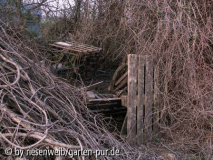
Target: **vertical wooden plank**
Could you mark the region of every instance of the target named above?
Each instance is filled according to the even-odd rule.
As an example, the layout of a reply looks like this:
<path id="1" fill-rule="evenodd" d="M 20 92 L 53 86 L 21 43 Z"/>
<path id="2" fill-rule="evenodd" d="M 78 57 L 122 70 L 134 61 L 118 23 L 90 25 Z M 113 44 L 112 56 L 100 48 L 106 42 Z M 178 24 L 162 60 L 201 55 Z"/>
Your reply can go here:
<path id="1" fill-rule="evenodd" d="M 151 138 L 152 130 L 152 117 L 153 99 L 153 65 L 152 60 L 150 56 L 146 56 L 146 65 L 145 82 L 145 117 L 144 122 L 145 128 L 145 143 Z"/>
<path id="2" fill-rule="evenodd" d="M 127 109 L 127 119 L 128 117 L 127 124 L 127 139 L 130 145 L 135 145 L 136 143 L 136 111 L 137 93 L 137 55 L 129 54 L 128 57 L 128 91 L 127 104 L 128 108 Z"/>
<path id="3" fill-rule="evenodd" d="M 158 133 L 159 131 L 160 114 L 159 98 L 159 86 L 160 88 L 159 83 L 159 68 L 157 67 L 155 67 L 154 72 L 154 76 L 153 74 L 154 78 L 154 101 L 153 112 L 154 110 L 153 117 L 153 129 L 154 133 Z"/>
<path id="4" fill-rule="evenodd" d="M 143 56 L 139 56 L 138 63 L 138 98 L 137 115 L 137 141 L 138 145 L 141 145 L 143 142 L 143 124 L 144 116 L 143 118 L 144 112 L 143 114 L 144 108 L 144 100 L 145 102 L 144 97 L 145 97 L 144 92 L 145 79 L 144 75 L 145 67 L 145 57 Z"/>

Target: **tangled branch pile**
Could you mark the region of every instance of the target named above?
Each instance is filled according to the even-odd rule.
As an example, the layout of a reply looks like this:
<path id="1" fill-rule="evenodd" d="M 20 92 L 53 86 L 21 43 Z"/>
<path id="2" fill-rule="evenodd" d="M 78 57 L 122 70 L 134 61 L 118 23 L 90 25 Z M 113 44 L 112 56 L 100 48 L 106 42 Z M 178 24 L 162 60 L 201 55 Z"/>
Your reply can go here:
<path id="1" fill-rule="evenodd" d="M 67 8 L 61 21 L 56 18 L 56 22 L 52 29 L 45 28 L 45 37 L 54 39 L 61 38 L 71 32 L 76 40 L 90 44 L 95 44 L 103 48 L 103 54 L 107 60 L 128 54 L 132 54 L 151 55 L 155 63 L 155 73 L 158 77 L 160 86 L 157 88 L 160 94 L 161 120 L 160 126 L 163 132 L 181 149 L 195 153 L 203 157 L 210 158 L 212 157 L 213 146 L 212 142 L 213 134 L 212 127 L 213 129 L 213 89 L 212 85 L 213 79 L 213 12 L 212 13 L 213 0 L 207 0 L 203 1 L 197 0 L 178 0 L 174 1 L 144 0 L 99 0 L 91 2 L 90 0 L 77 0 L 73 10 Z M 106 138 L 112 136 L 105 130 L 101 129 L 92 122 L 95 122 L 94 118 L 90 115 L 84 106 L 82 99 L 76 98 L 81 96 L 81 91 L 58 80 L 53 77 L 45 70 L 43 70 L 28 58 L 27 59 L 26 54 L 36 55 L 35 53 L 15 40 L 8 39 L 8 35 L 2 34 L 5 38 L 0 41 L 6 49 L 1 51 L 2 55 L 1 60 L 5 66 L 0 69 L 4 72 L 1 76 L 1 84 L 4 88 L 0 93 L 3 100 L 1 103 L 4 109 L 2 121 L 10 126 L 5 133 L 13 131 L 17 131 L 17 127 L 13 128 L 15 119 L 12 122 L 7 114 L 13 111 L 23 120 L 18 129 L 23 127 L 23 121 L 37 129 L 45 135 L 56 137 L 58 141 L 69 144 L 73 144 L 77 145 L 79 140 L 85 146 L 99 146 L 93 138 L 100 139 L 100 132 L 104 134 L 106 139 L 106 143 L 110 145 L 114 143 L 118 145 L 113 138 Z M 22 68 L 19 75 L 16 66 L 12 63 L 15 60 Z M 17 135 L 11 139 L 17 143 Z M 69 111 L 72 116 L 68 116 L 66 111 Z M 60 133 L 65 130 L 65 135 Z M 87 115 L 84 118 L 80 115 Z M 13 56 L 13 61 L 9 59 Z M 5 99 L 9 99 L 6 104 Z M 58 114 L 63 115 L 58 118 Z M 70 106 L 75 106 L 71 109 L 70 110 Z M 63 123 L 64 128 L 60 127 Z M 7 61 L 3 60 L 3 56 Z M 38 118 L 40 122 L 38 126 Z M 26 133 L 26 126 L 24 130 Z M 28 117 L 29 114 L 33 115 Z"/>
<path id="2" fill-rule="evenodd" d="M 192 0 L 188 1 L 182 0 L 171 1 L 145 0 L 126 0 L 122 1 L 116 0 L 107 1 L 101 0 L 96 2 L 91 11 L 91 18 L 86 19 L 88 23 L 85 22 L 86 9 L 82 15 L 78 23 L 78 35 L 81 40 L 99 44 L 103 47 L 103 51 L 106 58 L 113 57 L 117 57 L 128 54 L 134 54 L 151 55 L 155 63 L 156 74 L 159 72 L 158 76 L 160 84 L 158 88 L 160 93 L 161 117 L 161 125 L 162 131 L 176 143 L 180 148 L 208 158 L 212 157 L 213 146 L 212 142 L 213 136 L 213 89 L 212 85 L 213 79 L 213 23 L 213 0 L 207 0 L 203 1 L 197 0 Z"/>
<path id="3" fill-rule="evenodd" d="M 31 58 L 40 55 L 36 53 L 22 42 L 14 32 L 10 30 L 6 30 L 1 27 L 0 30 L 0 111 L 0 135 L 1 159 L 7 158 L 4 152 L 5 148 L 10 147 L 24 150 L 29 149 L 42 149 L 49 147 L 55 150 L 60 148 L 73 149 L 73 150 L 78 149 L 105 150 L 114 147 L 121 151 L 119 156 L 108 156 L 100 157 L 100 159 L 149 159 L 149 154 L 143 154 L 137 150 L 131 149 L 127 144 L 123 143 L 115 138 L 116 136 L 108 131 L 99 116 L 91 114 L 85 106 L 83 94 L 83 90 L 77 88 L 59 80 L 50 73 L 48 69 L 41 67 Z M 89 159 L 89 157 L 83 157 L 83 159 Z"/>

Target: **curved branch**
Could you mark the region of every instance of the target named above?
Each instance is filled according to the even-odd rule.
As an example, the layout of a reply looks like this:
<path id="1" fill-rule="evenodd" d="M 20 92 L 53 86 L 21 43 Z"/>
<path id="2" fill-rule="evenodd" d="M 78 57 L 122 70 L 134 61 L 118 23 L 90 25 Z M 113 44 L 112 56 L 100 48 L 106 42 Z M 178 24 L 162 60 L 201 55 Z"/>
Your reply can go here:
<path id="1" fill-rule="evenodd" d="M 0 59 L 1 58 L 6 62 L 12 64 L 14 67 L 15 65 L 15 67 L 17 71 L 17 76 L 14 82 L 12 83 L 10 83 L 6 85 L 0 85 L 0 88 L 4 88 L 9 87 L 14 85 L 19 81 L 21 73 L 20 75 L 20 69 L 18 65 L 14 62 L 6 58 L 2 55 L 0 55 Z"/>

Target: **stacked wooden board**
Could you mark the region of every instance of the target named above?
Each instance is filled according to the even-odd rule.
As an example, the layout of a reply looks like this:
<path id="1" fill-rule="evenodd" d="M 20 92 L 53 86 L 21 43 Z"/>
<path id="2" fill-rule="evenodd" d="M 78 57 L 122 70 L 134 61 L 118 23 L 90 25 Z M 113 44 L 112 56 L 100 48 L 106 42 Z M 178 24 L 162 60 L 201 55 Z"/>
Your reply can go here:
<path id="1" fill-rule="evenodd" d="M 126 107 L 123 107 L 121 104 L 121 98 L 119 98 L 115 95 L 111 94 L 99 94 L 92 91 L 88 91 L 87 94 L 87 105 L 88 107 L 92 112 L 105 114 L 106 115 L 113 115 L 126 114 Z"/>

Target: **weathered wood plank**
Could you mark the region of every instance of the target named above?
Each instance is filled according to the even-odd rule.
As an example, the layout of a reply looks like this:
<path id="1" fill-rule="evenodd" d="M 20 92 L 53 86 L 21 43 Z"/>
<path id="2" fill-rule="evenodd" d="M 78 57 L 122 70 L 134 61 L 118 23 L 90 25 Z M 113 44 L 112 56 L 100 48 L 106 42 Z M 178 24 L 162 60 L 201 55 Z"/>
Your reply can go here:
<path id="1" fill-rule="evenodd" d="M 145 120 L 144 118 L 145 131 L 144 136 L 145 134 L 145 143 L 151 138 L 152 130 L 152 118 L 153 100 L 153 65 L 152 60 L 150 56 L 146 56 L 146 66 L 145 83 Z"/>
<path id="2" fill-rule="evenodd" d="M 116 82 L 115 85 L 117 86 L 119 84 L 127 77 L 128 73 L 127 71 L 126 73 L 119 78 Z"/>
<path id="3" fill-rule="evenodd" d="M 136 110 L 137 92 L 137 55 L 130 54 L 129 56 L 128 54 L 128 97 L 127 102 L 128 106 L 127 113 L 127 139 L 130 145 L 135 145 L 136 143 Z"/>
<path id="4" fill-rule="evenodd" d="M 128 77 L 127 79 L 127 77 L 113 90 L 116 91 L 117 91 L 126 85 Z"/>
<path id="5" fill-rule="evenodd" d="M 121 102 L 121 98 L 104 98 L 100 99 L 91 99 L 90 98 L 89 103 L 93 103 L 93 102 L 97 103 L 98 101 L 98 103 L 105 102 L 103 103 L 108 102 L 112 102 L 117 101 Z"/>
<path id="6" fill-rule="evenodd" d="M 116 80 L 117 80 L 119 76 L 121 71 L 124 69 L 125 69 L 126 65 L 127 65 L 125 59 L 123 59 L 123 61 L 121 65 L 117 68 L 113 76 L 111 84 L 108 89 L 109 91 L 113 92 L 115 87 Z"/>
<path id="7" fill-rule="evenodd" d="M 144 88 L 145 82 L 144 72 L 145 70 L 145 57 L 143 56 L 139 56 L 138 63 L 139 61 L 138 68 L 138 98 L 137 115 L 137 141 L 138 145 L 142 144 L 143 142 L 143 126 L 144 122 L 143 124 L 144 119 L 143 114 L 144 116 L 143 110 L 144 112 L 144 100 L 145 94 L 144 96 L 145 92 L 144 94 L 145 86 Z"/>
<path id="8" fill-rule="evenodd" d="M 159 103 L 160 98 L 160 94 L 159 89 L 160 85 L 159 80 L 159 68 L 157 67 L 155 67 L 154 72 L 154 105 L 153 112 L 154 110 L 153 117 L 153 130 L 156 135 L 159 132 L 160 128 L 159 129 L 160 115 L 160 101 Z"/>

